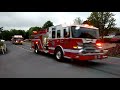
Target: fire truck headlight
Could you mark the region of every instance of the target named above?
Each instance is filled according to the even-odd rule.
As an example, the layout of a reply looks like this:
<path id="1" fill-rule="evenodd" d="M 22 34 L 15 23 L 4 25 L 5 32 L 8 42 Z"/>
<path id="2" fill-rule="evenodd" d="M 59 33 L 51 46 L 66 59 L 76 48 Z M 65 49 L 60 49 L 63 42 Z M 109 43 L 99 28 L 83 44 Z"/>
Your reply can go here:
<path id="1" fill-rule="evenodd" d="M 74 50 L 75 49 L 79 48 L 77 46 L 73 46 Z"/>
<path id="2" fill-rule="evenodd" d="M 97 46 L 102 46 L 102 44 L 100 43 L 96 43 Z"/>
<path id="3" fill-rule="evenodd" d="M 35 43 L 38 44 L 37 40 Z"/>
<path id="4" fill-rule="evenodd" d="M 96 43 L 96 44 L 98 48 L 102 48 L 102 44 L 100 43 Z"/>
<path id="5" fill-rule="evenodd" d="M 82 49 L 84 47 L 78 46 L 78 49 Z"/>
<path id="6" fill-rule="evenodd" d="M 74 49 L 82 49 L 84 47 L 78 46 L 73 46 Z"/>

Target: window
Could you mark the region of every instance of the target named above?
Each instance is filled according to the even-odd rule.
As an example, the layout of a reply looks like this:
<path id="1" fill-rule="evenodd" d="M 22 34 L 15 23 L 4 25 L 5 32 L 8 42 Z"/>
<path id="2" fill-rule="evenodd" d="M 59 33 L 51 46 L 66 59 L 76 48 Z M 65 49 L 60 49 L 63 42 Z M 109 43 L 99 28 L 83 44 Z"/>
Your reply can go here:
<path id="1" fill-rule="evenodd" d="M 55 38 L 55 31 L 52 31 L 52 38 Z"/>
<path id="2" fill-rule="evenodd" d="M 56 30 L 54 29 L 56 28 L 52 28 L 52 31 Z"/>
<path id="3" fill-rule="evenodd" d="M 72 37 L 75 38 L 88 38 L 95 39 L 99 37 L 99 35 L 98 30 L 94 29 L 82 28 L 82 27 L 78 29 L 77 30 L 76 26 L 72 26 L 71 28 L 72 32 Z"/>
<path id="4" fill-rule="evenodd" d="M 60 38 L 61 36 L 60 30 L 57 30 L 57 38 Z"/>
<path id="5" fill-rule="evenodd" d="M 70 37 L 70 30 L 66 29 L 64 29 L 64 37 L 66 38 Z"/>

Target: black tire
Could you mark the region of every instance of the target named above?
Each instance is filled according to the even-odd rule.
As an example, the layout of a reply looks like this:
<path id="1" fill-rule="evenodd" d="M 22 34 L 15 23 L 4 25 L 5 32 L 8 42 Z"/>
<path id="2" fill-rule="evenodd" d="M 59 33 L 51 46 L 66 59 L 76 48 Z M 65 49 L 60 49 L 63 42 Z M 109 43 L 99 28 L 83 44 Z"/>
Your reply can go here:
<path id="1" fill-rule="evenodd" d="M 39 54 L 39 51 L 38 46 L 35 46 L 34 52 L 37 54 Z"/>
<path id="2" fill-rule="evenodd" d="M 63 62 L 64 60 L 63 53 L 61 49 L 62 48 L 57 48 L 55 51 L 55 57 L 57 61 Z"/>

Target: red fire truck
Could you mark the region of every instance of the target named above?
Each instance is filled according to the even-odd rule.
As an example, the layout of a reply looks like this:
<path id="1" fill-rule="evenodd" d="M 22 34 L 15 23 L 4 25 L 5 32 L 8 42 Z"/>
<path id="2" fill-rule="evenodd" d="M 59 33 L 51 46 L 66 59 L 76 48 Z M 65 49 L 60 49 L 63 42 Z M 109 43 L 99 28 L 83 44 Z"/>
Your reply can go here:
<path id="1" fill-rule="evenodd" d="M 12 40 L 12 43 L 15 44 L 21 44 L 22 46 L 23 42 L 23 38 L 22 35 L 14 35 L 11 40 Z"/>
<path id="2" fill-rule="evenodd" d="M 107 56 L 106 51 L 102 49 L 102 44 L 99 39 L 99 32 L 98 28 L 92 26 L 86 25 L 88 24 L 84 24 L 82 25 L 71 25 L 67 26 L 59 25 L 50 27 L 47 29 L 38 31 L 34 31 L 32 35 L 31 46 L 32 49 L 34 49 L 34 52 L 37 53 L 42 52 L 52 54 L 54 54 L 57 60 L 59 61 L 63 61 L 65 60 L 64 58 L 74 59 L 79 60 L 89 60 L 102 59 L 107 58 Z"/>

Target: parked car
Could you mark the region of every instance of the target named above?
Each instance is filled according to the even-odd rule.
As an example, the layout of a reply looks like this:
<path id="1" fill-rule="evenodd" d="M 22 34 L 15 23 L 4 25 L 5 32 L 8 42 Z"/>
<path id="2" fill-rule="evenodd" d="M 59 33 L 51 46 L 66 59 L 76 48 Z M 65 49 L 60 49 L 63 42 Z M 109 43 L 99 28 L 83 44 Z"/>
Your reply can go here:
<path id="1" fill-rule="evenodd" d="M 7 51 L 7 46 L 6 48 L 5 40 L 0 40 L 0 53 L 5 54 Z"/>
<path id="2" fill-rule="evenodd" d="M 106 43 L 110 43 L 112 38 L 116 35 L 108 35 L 103 37 L 103 41 Z"/>
<path id="3" fill-rule="evenodd" d="M 120 43 L 120 35 L 118 35 L 114 36 L 111 40 L 111 42 L 116 42 Z"/>

